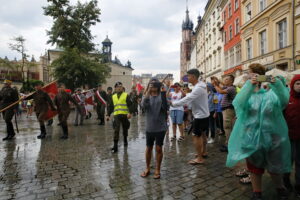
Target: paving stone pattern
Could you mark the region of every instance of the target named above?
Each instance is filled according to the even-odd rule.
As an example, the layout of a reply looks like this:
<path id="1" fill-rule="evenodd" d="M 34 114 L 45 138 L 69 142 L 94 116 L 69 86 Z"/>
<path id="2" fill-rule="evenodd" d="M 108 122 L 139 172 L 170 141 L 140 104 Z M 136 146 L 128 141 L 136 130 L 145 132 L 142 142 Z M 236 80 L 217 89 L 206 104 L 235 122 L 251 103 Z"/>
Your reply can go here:
<path id="1" fill-rule="evenodd" d="M 61 199 L 143 199 L 181 199 L 230 200 L 235 199 L 242 200 L 250 199 L 252 187 L 239 184 L 234 174 L 236 169 L 230 169 L 225 167 L 226 154 L 218 151 L 218 142 L 208 146 L 209 156 L 205 165 L 201 166 L 191 166 L 186 162 L 194 157 L 194 150 L 191 136 L 187 136 L 186 140 L 180 143 L 176 142 L 171 142 L 166 137 L 164 148 L 164 156 L 160 180 L 154 180 L 151 175 L 147 178 L 141 178 L 140 174 L 145 168 L 144 152 L 145 148 L 145 118 L 141 116 L 134 117 L 131 121 L 131 128 L 129 132 L 129 146 L 125 149 L 121 142 L 118 154 L 113 154 L 109 151 L 112 144 L 113 129 L 110 121 L 104 126 L 98 126 L 95 119 L 86 120 L 83 126 L 76 127 L 72 125 L 73 115 L 71 115 L 69 122 L 70 136 L 68 140 L 60 140 L 61 130 L 56 120 L 52 126 L 47 128 L 48 135 L 45 140 L 41 141 L 35 138 L 39 133 L 39 128 L 35 117 L 22 116 L 18 121 L 20 132 L 15 140 L 7 142 L 0 142 L 0 200 L 15 199 L 29 200 L 40 199 L 56 200 Z M 272 186 L 269 176 L 264 175 L 264 199 L 276 199 L 276 194 Z M 5 124 L 1 118 L 0 125 L 1 136 L 5 135 Z"/>

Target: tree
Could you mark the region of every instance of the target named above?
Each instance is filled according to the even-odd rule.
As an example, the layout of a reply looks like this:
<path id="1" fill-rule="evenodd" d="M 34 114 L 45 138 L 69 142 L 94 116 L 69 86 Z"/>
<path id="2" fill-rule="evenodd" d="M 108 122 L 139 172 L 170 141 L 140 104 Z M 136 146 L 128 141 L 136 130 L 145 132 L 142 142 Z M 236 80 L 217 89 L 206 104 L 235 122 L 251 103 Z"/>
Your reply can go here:
<path id="1" fill-rule="evenodd" d="M 24 83 L 25 79 L 25 68 L 26 60 L 28 56 L 26 53 L 25 43 L 26 39 L 22 36 L 17 36 L 19 37 L 14 37 L 12 40 L 15 42 L 13 43 L 9 43 L 9 46 L 11 50 L 16 51 L 21 54 L 21 65 L 20 67 L 21 69 L 22 80 Z"/>
<path id="2" fill-rule="evenodd" d="M 54 67 L 54 77 L 71 89 L 87 85 L 91 87 L 101 83 L 105 82 L 105 77 L 109 75 L 109 69 L 105 64 L 101 62 L 101 58 L 99 53 L 95 54 L 90 52 L 95 52 L 95 45 L 93 42 L 94 37 L 91 32 L 90 28 L 98 22 L 100 22 L 99 15 L 100 17 L 100 10 L 97 6 L 97 0 L 92 0 L 89 2 L 83 4 L 78 1 L 75 6 L 70 5 L 69 0 L 47 0 L 50 5 L 43 7 L 45 15 L 53 18 L 54 22 L 50 31 L 46 31 L 49 38 L 48 43 L 53 45 L 55 44 L 64 49 L 64 51 L 58 59 L 53 62 L 51 66 Z"/>
<path id="3" fill-rule="evenodd" d="M 100 54 L 82 56 L 79 50 L 75 48 L 67 50 L 63 52 L 61 56 L 52 63 L 52 66 L 55 67 L 54 76 L 58 81 L 65 84 L 69 88 L 73 90 L 76 88 L 87 85 L 91 88 L 96 87 L 99 83 L 103 83 L 105 81 L 105 77 L 109 77 L 109 68 L 105 66 L 100 62 L 101 58 Z"/>

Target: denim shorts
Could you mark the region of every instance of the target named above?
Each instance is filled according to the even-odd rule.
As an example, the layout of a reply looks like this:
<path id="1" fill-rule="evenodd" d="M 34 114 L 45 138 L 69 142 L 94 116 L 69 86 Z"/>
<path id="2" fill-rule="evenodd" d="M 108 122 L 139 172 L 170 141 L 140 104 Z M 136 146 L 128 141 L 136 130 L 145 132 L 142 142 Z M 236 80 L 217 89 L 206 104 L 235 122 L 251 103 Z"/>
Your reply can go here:
<path id="1" fill-rule="evenodd" d="M 172 121 L 173 124 L 183 124 L 184 111 L 178 110 L 171 110 L 171 114 L 170 114 Z"/>

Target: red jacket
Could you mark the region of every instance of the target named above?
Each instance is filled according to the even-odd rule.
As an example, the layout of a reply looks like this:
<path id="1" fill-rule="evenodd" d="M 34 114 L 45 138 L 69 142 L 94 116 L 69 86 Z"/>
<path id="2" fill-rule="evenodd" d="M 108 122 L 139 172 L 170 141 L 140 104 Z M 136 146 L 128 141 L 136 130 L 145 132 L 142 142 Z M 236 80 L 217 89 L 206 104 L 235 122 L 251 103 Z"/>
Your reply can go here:
<path id="1" fill-rule="evenodd" d="M 300 75 L 295 75 L 291 82 L 290 89 L 291 89 L 290 94 L 290 98 L 289 103 L 285 111 L 285 117 L 288 125 L 289 131 L 289 135 L 290 139 L 295 140 L 300 140 L 300 94 L 295 92 L 294 89 L 294 85 L 296 81 L 300 80 Z"/>

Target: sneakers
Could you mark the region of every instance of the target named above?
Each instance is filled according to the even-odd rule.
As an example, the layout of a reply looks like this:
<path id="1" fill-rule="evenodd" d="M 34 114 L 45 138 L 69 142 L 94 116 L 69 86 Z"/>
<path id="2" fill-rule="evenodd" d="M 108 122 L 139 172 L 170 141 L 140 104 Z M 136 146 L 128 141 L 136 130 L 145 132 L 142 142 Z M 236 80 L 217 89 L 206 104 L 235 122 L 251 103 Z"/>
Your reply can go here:
<path id="1" fill-rule="evenodd" d="M 206 142 L 209 144 L 213 144 L 215 142 L 213 138 L 208 138 L 210 139 Z"/>

